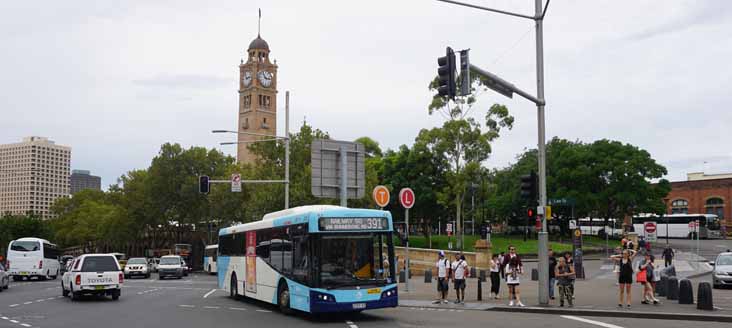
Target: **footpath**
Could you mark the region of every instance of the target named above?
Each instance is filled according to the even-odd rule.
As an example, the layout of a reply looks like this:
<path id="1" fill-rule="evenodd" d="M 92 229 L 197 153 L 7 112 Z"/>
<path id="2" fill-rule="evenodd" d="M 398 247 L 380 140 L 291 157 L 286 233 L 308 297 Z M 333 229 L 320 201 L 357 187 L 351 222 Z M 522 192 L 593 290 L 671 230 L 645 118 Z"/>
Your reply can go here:
<path id="1" fill-rule="evenodd" d="M 474 277 L 468 279 L 464 304 L 454 304 L 456 294 L 451 283 L 448 299 L 449 304 L 431 304 L 437 298 L 436 279 L 432 279 L 431 283 L 426 283 L 423 276 L 413 276 L 410 280 L 410 288 L 408 292 L 404 283 L 399 284 L 400 306 L 415 307 L 427 311 L 471 310 L 540 313 L 609 317 L 627 317 L 655 319 L 705 321 L 732 322 L 732 290 L 713 290 L 713 295 L 715 310 L 711 311 L 698 310 L 695 304 L 681 304 L 676 300 L 668 300 L 664 297 L 656 296 L 662 303 L 657 305 L 649 305 L 641 304 L 642 287 L 639 283 L 632 286 L 632 308 L 619 308 L 617 279 L 612 270 L 612 264 L 608 261 L 598 259 L 584 262 L 586 278 L 575 281 L 575 294 L 574 307 L 559 307 L 558 288 L 555 287 L 555 300 L 551 300 L 549 305 L 543 306 L 538 304 L 538 281 L 531 281 L 531 272 L 538 263 L 532 262 L 525 263 L 525 272 L 521 279 L 519 290 L 521 299 L 526 307 L 508 306 L 508 288 L 503 280 L 501 284 L 499 300 L 490 299 L 490 279 L 482 283 L 482 301 L 478 301 L 478 279 Z M 691 280 L 695 302 L 699 282 L 710 282 L 711 277 L 707 274 L 713 269 L 705 262 L 701 261 L 692 254 L 678 254 L 675 264 L 677 276 L 680 280 L 685 278 Z M 656 264 L 663 267 L 663 263 L 657 260 Z"/>

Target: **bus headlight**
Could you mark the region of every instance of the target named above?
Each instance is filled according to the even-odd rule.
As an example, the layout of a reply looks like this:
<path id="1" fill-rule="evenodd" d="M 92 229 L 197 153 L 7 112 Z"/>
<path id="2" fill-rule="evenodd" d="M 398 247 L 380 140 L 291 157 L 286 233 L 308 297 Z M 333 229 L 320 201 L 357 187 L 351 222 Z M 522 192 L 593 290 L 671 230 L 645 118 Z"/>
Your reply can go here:
<path id="1" fill-rule="evenodd" d="M 393 288 L 386 291 L 382 292 L 381 297 L 381 299 L 392 297 L 396 297 L 397 295 L 397 289 L 395 288 Z"/>
<path id="2" fill-rule="evenodd" d="M 311 292 L 311 298 L 313 298 L 318 301 L 323 302 L 334 302 L 336 301 L 334 296 L 332 295 L 321 293 L 315 292 Z"/>

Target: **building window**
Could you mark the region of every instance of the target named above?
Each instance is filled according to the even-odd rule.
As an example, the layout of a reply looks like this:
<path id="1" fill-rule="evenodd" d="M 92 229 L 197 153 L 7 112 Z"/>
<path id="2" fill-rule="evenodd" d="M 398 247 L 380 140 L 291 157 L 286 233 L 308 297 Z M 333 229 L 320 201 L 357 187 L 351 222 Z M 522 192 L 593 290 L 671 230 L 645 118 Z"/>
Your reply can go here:
<path id="1" fill-rule="evenodd" d="M 671 214 L 688 214 L 688 200 L 678 199 L 672 202 L 672 205 Z"/>
<path id="2" fill-rule="evenodd" d="M 251 95 L 248 95 L 244 97 L 244 108 L 250 108 L 251 106 Z"/>
<path id="3" fill-rule="evenodd" d="M 708 214 L 716 214 L 720 220 L 724 218 L 724 201 L 720 198 L 715 197 L 707 200 L 705 206 L 707 215 Z"/>

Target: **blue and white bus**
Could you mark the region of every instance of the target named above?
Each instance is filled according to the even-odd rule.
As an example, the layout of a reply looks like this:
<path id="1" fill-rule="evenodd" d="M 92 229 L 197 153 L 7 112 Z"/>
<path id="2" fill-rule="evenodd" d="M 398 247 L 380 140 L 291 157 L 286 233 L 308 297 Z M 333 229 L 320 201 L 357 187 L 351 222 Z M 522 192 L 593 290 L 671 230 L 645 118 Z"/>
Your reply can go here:
<path id="1" fill-rule="evenodd" d="M 204 250 L 203 265 L 204 271 L 210 274 L 217 274 L 217 265 L 218 245 L 207 245 Z"/>
<path id="2" fill-rule="evenodd" d="M 393 226 L 391 215 L 388 211 L 349 208 L 334 206 L 304 206 L 268 214 L 260 221 L 224 228 L 219 231 L 218 282 L 219 288 L 227 290 L 232 298 L 243 296 L 278 305 L 286 313 L 292 309 L 310 313 L 347 312 L 398 306 L 398 302 L 392 238 Z"/>

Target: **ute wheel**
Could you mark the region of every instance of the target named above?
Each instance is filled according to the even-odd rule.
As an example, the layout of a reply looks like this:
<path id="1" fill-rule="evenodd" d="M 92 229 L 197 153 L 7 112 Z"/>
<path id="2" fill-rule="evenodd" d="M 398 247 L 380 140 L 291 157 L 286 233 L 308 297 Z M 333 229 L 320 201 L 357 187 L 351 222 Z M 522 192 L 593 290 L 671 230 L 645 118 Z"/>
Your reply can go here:
<path id="1" fill-rule="evenodd" d="M 237 299 L 238 299 L 238 285 L 236 282 L 236 275 L 232 275 L 230 283 L 230 298 Z"/>
<path id="2" fill-rule="evenodd" d="M 68 297 L 69 293 L 69 291 L 65 290 L 64 285 L 63 287 L 63 282 L 62 284 L 62 296 L 64 297 Z"/>
<path id="3" fill-rule="evenodd" d="M 278 295 L 278 305 L 280 309 L 281 312 L 285 314 L 290 314 L 292 313 L 292 309 L 290 307 L 290 295 L 289 290 L 286 284 L 284 283 L 280 283 L 280 285 Z"/>
<path id="4" fill-rule="evenodd" d="M 112 300 L 118 300 L 121 294 L 121 290 L 118 289 L 112 292 Z"/>
<path id="5" fill-rule="evenodd" d="M 73 292 L 72 285 L 70 282 L 70 290 L 69 292 L 71 296 L 71 300 L 74 301 L 78 301 L 80 297 L 80 294 Z"/>

